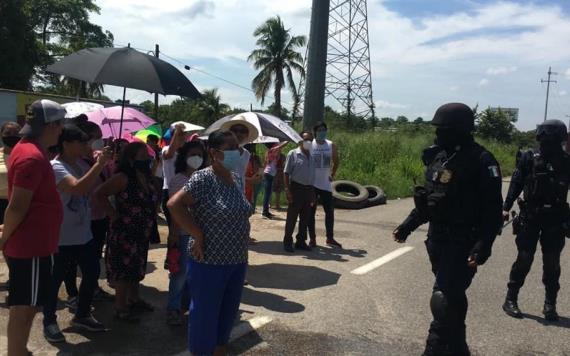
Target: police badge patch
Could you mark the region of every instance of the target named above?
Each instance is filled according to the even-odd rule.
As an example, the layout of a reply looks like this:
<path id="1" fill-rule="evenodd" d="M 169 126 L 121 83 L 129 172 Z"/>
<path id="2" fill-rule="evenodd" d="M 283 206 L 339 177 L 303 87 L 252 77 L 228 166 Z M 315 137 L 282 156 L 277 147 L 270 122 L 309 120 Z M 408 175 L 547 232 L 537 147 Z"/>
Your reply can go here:
<path id="1" fill-rule="evenodd" d="M 441 172 L 441 175 L 439 179 L 440 182 L 445 184 L 450 182 L 451 179 L 453 175 L 453 173 L 449 170 L 446 169 Z"/>
<path id="2" fill-rule="evenodd" d="M 498 166 L 490 166 L 488 167 L 490 175 L 490 176 L 494 178 L 498 178 L 499 176 L 499 170 Z"/>

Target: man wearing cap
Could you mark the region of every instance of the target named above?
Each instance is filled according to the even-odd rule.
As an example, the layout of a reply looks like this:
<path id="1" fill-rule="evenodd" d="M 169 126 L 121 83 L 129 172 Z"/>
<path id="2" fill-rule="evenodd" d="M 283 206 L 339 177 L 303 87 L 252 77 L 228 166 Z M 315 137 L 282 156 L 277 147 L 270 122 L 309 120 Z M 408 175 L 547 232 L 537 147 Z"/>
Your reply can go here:
<path id="1" fill-rule="evenodd" d="M 51 284 L 53 264 L 53 254 L 57 251 L 60 227 L 63 217 L 63 209 L 56 186 L 54 173 L 47 155 L 48 148 L 57 144 L 62 128 L 62 122 L 66 113 L 65 108 L 52 101 L 43 99 L 33 102 L 27 112 L 25 125 L 19 133 L 24 137 L 13 149 L 8 164 L 8 190 L 11 198 L 5 213 L 2 235 L 0 239 L 0 249 L 4 251 L 9 269 L 10 281 L 8 303 L 10 307 L 8 326 L 8 356 L 28 356 L 27 343 L 34 316 L 46 301 Z"/>
<path id="2" fill-rule="evenodd" d="M 479 266 L 484 264 L 491 255 L 491 247 L 502 226 L 502 214 L 501 175 L 499 165 L 491 153 L 473 140 L 474 113 L 467 105 L 458 103 L 442 105 L 436 112 L 431 123 L 436 127 L 436 144 L 424 150 L 422 159 L 426 167 L 424 186 L 415 188 L 414 197 L 415 207 L 407 218 L 393 233 L 394 240 L 402 244 L 419 225 L 429 222 L 428 236 L 425 242 L 435 280 L 430 303 L 433 319 L 429 329 L 424 356 L 438 356 L 442 355 L 469 356 L 470 352 L 466 340 L 466 327 L 465 322 L 468 306 L 466 293 Z"/>

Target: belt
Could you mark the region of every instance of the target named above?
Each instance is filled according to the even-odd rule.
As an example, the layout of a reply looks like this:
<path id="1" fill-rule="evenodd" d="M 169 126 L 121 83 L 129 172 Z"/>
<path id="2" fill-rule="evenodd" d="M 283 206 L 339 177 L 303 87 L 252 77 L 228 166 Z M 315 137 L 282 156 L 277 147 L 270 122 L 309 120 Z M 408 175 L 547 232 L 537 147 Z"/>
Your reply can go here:
<path id="1" fill-rule="evenodd" d="M 295 181 L 291 181 L 291 185 L 294 186 L 295 186 L 299 188 L 309 189 L 310 187 L 312 190 L 313 186 L 311 185 L 307 185 L 301 184 Z"/>

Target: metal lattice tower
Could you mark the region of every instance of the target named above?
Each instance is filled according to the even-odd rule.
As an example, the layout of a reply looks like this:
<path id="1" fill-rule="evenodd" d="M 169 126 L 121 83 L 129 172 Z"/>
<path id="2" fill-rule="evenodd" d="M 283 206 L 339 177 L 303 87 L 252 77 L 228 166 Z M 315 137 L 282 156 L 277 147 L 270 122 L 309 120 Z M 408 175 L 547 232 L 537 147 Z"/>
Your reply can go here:
<path id="1" fill-rule="evenodd" d="M 330 0 L 326 70 L 325 96 L 339 102 L 348 116 L 358 116 L 368 119 L 375 116 L 373 99 L 368 28 L 367 5 L 366 0 Z"/>

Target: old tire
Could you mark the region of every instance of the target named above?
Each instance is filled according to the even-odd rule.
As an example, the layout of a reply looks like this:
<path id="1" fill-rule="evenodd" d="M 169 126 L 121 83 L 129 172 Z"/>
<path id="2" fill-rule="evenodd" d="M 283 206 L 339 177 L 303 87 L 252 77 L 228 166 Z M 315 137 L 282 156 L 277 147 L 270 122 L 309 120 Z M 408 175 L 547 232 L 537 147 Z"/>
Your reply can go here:
<path id="1" fill-rule="evenodd" d="M 363 187 L 369 192 L 369 195 L 368 202 L 367 206 L 370 207 L 386 204 L 386 196 L 382 189 L 380 187 L 371 185 L 367 185 Z"/>
<path id="2" fill-rule="evenodd" d="M 361 209 L 366 207 L 368 203 L 368 198 L 369 194 L 367 190 L 361 185 L 354 182 L 348 181 L 336 181 L 332 183 L 332 192 L 335 204 L 335 207 L 342 209 Z M 340 194 L 342 193 L 348 193 L 351 195 Z"/>

